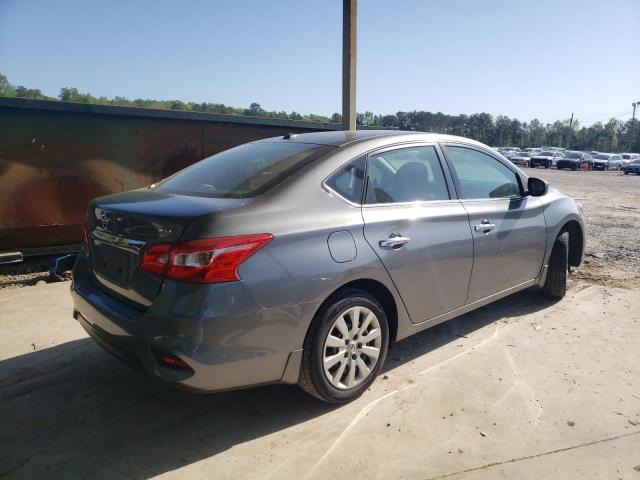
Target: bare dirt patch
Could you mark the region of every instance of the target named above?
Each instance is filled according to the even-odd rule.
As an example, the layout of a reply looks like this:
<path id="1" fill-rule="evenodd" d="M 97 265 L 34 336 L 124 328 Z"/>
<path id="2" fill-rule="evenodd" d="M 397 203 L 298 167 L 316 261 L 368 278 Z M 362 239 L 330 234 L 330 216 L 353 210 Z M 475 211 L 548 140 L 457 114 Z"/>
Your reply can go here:
<path id="1" fill-rule="evenodd" d="M 620 172 L 592 172 L 538 169 L 526 169 L 527 174 L 545 179 L 554 187 L 575 199 L 582 207 L 586 230 L 586 243 L 584 263 L 571 277 L 602 286 L 628 288 L 640 288 L 640 176 L 626 176 Z"/>

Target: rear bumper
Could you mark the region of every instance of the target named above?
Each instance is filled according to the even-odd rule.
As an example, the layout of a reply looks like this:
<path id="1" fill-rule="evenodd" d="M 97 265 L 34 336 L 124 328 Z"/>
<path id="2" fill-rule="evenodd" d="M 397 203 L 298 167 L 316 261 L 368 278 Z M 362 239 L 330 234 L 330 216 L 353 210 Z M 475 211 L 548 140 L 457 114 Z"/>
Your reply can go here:
<path id="1" fill-rule="evenodd" d="M 290 357 L 299 361 L 299 354 L 291 354 L 301 348 L 306 330 L 303 324 L 311 311 L 308 305 L 267 309 L 257 304 L 241 281 L 212 285 L 197 285 L 166 281 L 150 308 L 145 311 L 129 306 L 96 286 L 86 268 L 83 256 L 80 256 L 75 266 L 71 291 L 74 303 L 74 316 L 96 343 L 120 359 L 144 371 L 151 376 L 189 390 L 205 392 L 219 391 L 277 382 L 296 383 L 299 365 L 288 365 Z M 163 354 L 172 355 L 184 361 L 190 368 L 169 367 L 158 360 Z"/>

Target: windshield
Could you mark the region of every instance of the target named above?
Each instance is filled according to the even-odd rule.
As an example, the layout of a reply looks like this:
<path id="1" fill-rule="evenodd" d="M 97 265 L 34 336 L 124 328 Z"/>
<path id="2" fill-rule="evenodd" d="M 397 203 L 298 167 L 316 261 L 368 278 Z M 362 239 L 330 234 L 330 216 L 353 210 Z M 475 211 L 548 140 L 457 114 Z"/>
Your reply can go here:
<path id="1" fill-rule="evenodd" d="M 273 187 L 307 164 L 333 149 L 333 147 L 299 143 L 274 142 L 246 144 L 220 153 L 205 159 L 179 172 L 158 184 L 156 189 L 171 193 L 221 198 L 239 198 L 252 197 Z"/>
<path id="2" fill-rule="evenodd" d="M 610 157 L 609 155 L 603 154 L 598 154 L 593 157 L 595 159 L 607 159 L 607 161 Z"/>
<path id="3" fill-rule="evenodd" d="M 545 151 L 538 153 L 538 156 L 549 156 L 551 157 L 555 154 L 552 152 L 548 151 Z"/>
<path id="4" fill-rule="evenodd" d="M 631 157 L 631 155 L 627 154 L 623 154 L 622 157 L 624 159 L 630 159 Z"/>
<path id="5" fill-rule="evenodd" d="M 581 154 L 577 152 L 568 152 L 565 154 L 565 158 L 576 159 L 577 159 L 581 158 Z"/>
<path id="6" fill-rule="evenodd" d="M 631 162 L 633 164 L 640 164 L 640 159 L 638 159 Z"/>

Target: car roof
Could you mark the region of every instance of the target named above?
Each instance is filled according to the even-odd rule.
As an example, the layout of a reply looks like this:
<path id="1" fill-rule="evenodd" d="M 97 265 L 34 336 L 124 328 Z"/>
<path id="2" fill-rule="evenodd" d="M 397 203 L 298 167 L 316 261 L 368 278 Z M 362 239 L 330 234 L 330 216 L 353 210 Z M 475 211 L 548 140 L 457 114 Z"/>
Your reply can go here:
<path id="1" fill-rule="evenodd" d="M 415 139 L 435 142 L 444 141 L 460 141 L 484 146 L 484 144 L 467 138 L 457 136 L 434 133 L 394 130 L 368 130 L 344 131 L 336 131 L 305 133 L 297 134 L 293 133 L 282 136 L 274 137 L 262 140 L 258 140 L 256 143 L 269 142 L 282 142 L 303 143 L 323 145 L 338 147 L 360 143 L 384 137 L 388 137 L 398 141 Z"/>

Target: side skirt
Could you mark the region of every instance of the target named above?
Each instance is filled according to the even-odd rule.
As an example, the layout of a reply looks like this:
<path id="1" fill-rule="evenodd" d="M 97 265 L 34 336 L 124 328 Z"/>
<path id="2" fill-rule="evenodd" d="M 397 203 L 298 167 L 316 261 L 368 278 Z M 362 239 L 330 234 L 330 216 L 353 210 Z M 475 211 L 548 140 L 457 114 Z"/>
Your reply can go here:
<path id="1" fill-rule="evenodd" d="M 540 278 L 535 278 L 505 290 L 496 293 L 485 298 L 466 305 L 418 324 L 407 325 L 401 335 L 399 331 L 397 341 L 419 332 L 427 329 L 451 319 L 459 316 L 503 298 L 520 291 L 539 284 Z M 546 267 L 542 273 L 546 276 Z"/>

